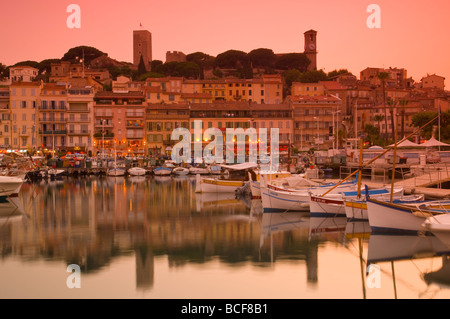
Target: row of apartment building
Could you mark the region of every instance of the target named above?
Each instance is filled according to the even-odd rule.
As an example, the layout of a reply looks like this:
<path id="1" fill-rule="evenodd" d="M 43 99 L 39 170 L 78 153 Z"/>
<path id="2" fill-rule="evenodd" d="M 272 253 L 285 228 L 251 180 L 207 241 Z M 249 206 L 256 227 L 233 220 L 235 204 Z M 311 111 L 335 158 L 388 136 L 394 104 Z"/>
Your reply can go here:
<path id="1" fill-rule="evenodd" d="M 409 125 L 414 113 L 441 108 L 444 112 L 449 109 L 449 99 L 444 91 L 431 88 L 422 89 L 387 87 L 384 93 L 381 87 L 365 86 L 361 84 L 348 85 L 338 78 L 334 81 L 323 81 L 316 83 L 292 83 L 290 96 L 283 100 L 283 81 L 279 75 L 266 75 L 258 79 L 189 80 L 171 77 L 150 79 L 140 82 L 135 82 L 123 76 L 112 82 L 112 91 L 104 91 L 96 82 L 77 77 L 61 77 L 59 82 L 47 83 L 37 82 L 22 75 L 19 81 L 13 81 L 0 89 L 0 150 L 58 150 L 95 152 L 105 149 L 111 151 L 115 148 L 120 153 L 145 154 L 157 155 L 170 153 L 175 142 L 170 139 L 173 130 L 177 128 L 193 129 L 195 121 L 202 120 L 204 130 L 214 127 L 224 131 L 228 128 L 279 128 L 281 150 L 285 150 L 291 144 L 302 150 L 312 147 L 326 148 L 343 145 L 334 141 L 335 132 L 342 129 L 347 137 L 359 137 L 363 120 L 379 127 L 381 132 L 385 131 L 387 122 L 389 132 L 393 132 L 390 116 L 394 114 L 394 124 L 404 135 L 414 129 Z M 385 112 L 383 101 L 384 95 L 391 101 L 409 100 L 407 105 L 395 104 L 393 112 Z M 377 114 L 388 115 L 387 121 L 375 120 Z"/>

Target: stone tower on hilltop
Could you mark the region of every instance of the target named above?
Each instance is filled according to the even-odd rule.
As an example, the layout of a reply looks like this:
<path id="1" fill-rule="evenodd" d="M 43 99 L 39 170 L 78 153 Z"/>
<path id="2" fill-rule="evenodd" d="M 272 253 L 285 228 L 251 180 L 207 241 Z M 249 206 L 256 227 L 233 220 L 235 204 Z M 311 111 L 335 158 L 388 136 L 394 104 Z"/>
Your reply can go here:
<path id="1" fill-rule="evenodd" d="M 140 61 L 141 55 L 148 71 L 150 69 L 150 64 L 152 60 L 152 35 L 149 31 L 145 30 L 137 30 L 133 32 L 133 65 L 138 66 Z"/>
<path id="2" fill-rule="evenodd" d="M 309 66 L 308 65 L 308 70 L 317 70 L 317 31 L 313 30 L 309 30 L 304 33 L 304 40 L 305 42 L 304 46 L 305 50 L 304 53 L 308 58 L 311 62 Z"/>

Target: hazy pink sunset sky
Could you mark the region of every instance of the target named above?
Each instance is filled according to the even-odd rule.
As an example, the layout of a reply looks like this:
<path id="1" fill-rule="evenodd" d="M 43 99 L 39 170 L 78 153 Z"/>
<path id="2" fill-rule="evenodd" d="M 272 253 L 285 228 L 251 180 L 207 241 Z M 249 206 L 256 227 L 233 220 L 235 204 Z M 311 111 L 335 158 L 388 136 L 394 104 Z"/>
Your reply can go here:
<path id="1" fill-rule="evenodd" d="M 174 0 L 170 1 L 140 0 L 118 1 L 92 0 L 22 0 L 18 1 L 2 1 L 0 27 L 1 44 L 0 63 L 11 65 L 24 60 L 40 61 L 49 58 L 60 58 L 72 47 L 82 45 L 94 46 L 116 60 L 132 62 L 132 31 L 139 28 L 139 23 L 153 34 L 153 59 L 164 60 L 166 51 L 181 51 L 187 54 L 200 51 L 214 56 L 229 49 L 241 50 L 247 52 L 257 48 L 271 48 L 275 53 L 304 52 L 303 33 L 310 29 L 318 30 L 318 66 L 327 72 L 345 67 L 359 77 L 359 72 L 367 67 L 393 67 L 406 68 L 409 75 L 418 81 L 428 73 L 436 73 L 450 79 L 450 64 L 449 60 L 450 44 L 448 37 L 450 26 L 450 2 L 446 0 L 411 1 L 399 0 L 319 0 L 313 1 L 295 0 L 230 0 L 221 2 L 210 0 Z M 365 11 L 372 2 L 381 6 L 381 29 L 369 29 L 365 23 L 370 14 Z M 72 3 L 81 6 L 81 29 L 69 29 L 66 24 L 67 17 L 71 14 L 66 12 L 67 6 Z"/>

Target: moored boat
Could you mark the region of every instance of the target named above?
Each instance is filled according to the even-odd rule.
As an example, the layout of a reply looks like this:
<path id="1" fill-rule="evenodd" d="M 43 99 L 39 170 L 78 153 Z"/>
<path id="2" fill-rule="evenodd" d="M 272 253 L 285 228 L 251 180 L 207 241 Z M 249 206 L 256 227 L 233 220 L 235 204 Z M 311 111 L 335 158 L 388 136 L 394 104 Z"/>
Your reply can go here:
<path id="1" fill-rule="evenodd" d="M 369 224 L 374 232 L 416 233 L 426 231 L 425 227 L 423 225 L 426 218 L 433 216 L 444 214 L 445 212 L 429 208 L 423 208 L 418 205 L 409 205 L 386 202 L 372 198 L 367 198 L 367 207 Z"/>
<path id="2" fill-rule="evenodd" d="M 167 176 L 171 174 L 172 172 L 172 168 L 163 166 L 159 166 L 161 167 L 155 167 L 157 168 L 153 169 L 153 174 L 157 176 Z"/>
<path id="3" fill-rule="evenodd" d="M 8 176 L 0 176 L 0 197 L 17 196 L 19 193 L 24 181 L 21 178 Z"/>
<path id="4" fill-rule="evenodd" d="M 172 171 L 175 175 L 184 176 L 189 174 L 190 172 L 188 168 L 183 167 L 179 166 L 181 167 L 177 167 L 172 170 Z"/>
<path id="5" fill-rule="evenodd" d="M 142 176 L 146 175 L 146 170 L 143 168 L 137 167 L 133 167 L 129 169 L 128 172 L 131 176 Z"/>

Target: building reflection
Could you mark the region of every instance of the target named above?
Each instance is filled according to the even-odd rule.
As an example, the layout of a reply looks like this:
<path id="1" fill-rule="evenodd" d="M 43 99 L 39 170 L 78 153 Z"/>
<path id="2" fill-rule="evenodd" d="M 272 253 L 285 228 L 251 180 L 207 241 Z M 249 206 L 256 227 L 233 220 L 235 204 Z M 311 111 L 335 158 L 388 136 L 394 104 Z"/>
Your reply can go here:
<path id="1" fill-rule="evenodd" d="M 0 245 L 3 258 L 14 256 L 25 262 L 39 259 L 63 261 L 68 264 L 78 264 L 84 273 L 88 274 L 100 272 L 120 256 L 134 256 L 136 264 L 136 288 L 142 290 L 152 289 L 155 275 L 154 262 L 156 256 L 167 256 L 170 267 L 181 267 L 189 263 L 204 263 L 214 260 L 238 266 L 250 263 L 260 267 L 268 267 L 277 260 L 285 259 L 305 261 L 307 265 L 307 279 L 309 283 L 317 283 L 317 262 L 318 240 L 310 240 L 308 222 L 297 228 L 295 219 L 291 228 L 281 232 L 271 231 L 273 219 L 268 225 L 264 220 L 267 214 L 262 214 L 257 204 L 243 201 L 228 195 L 218 194 L 195 194 L 195 177 L 178 177 L 158 178 L 146 176 L 141 178 L 89 176 L 60 181 L 44 181 L 40 183 L 24 184 L 20 195 L 20 202 L 23 206 L 20 219 L 12 219 L 0 226 Z"/>

